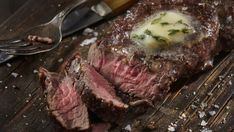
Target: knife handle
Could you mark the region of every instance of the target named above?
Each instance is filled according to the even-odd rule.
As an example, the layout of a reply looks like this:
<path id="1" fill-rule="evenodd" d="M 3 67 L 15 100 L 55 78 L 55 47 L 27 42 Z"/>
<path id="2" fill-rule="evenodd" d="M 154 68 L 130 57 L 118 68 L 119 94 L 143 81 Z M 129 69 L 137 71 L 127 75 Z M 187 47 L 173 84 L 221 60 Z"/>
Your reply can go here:
<path id="1" fill-rule="evenodd" d="M 124 11 L 125 10 L 135 3 L 137 3 L 135 2 L 139 0 L 104 0 L 105 3 L 111 8 L 113 13 L 116 14 L 117 14 Z"/>

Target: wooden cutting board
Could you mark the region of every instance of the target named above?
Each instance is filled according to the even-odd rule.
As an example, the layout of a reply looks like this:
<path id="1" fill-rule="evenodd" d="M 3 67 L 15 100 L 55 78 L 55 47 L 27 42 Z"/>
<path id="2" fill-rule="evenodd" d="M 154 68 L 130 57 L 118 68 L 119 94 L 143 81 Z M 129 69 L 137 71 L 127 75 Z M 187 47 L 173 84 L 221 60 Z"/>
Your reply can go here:
<path id="1" fill-rule="evenodd" d="M 234 128 L 234 85 L 231 84 L 234 83 L 234 52 L 222 53 L 216 60 L 216 66 L 211 70 L 196 76 L 182 86 L 176 85 L 170 93 L 165 98 L 165 99 L 159 102 L 155 109 L 149 109 L 147 113 L 139 117 L 133 121 L 124 123 L 124 125 L 113 130 L 114 131 L 119 131 L 127 125 L 130 125 L 133 131 L 166 131 L 174 128 L 178 131 L 187 131 L 191 130 L 196 131 L 203 129 L 201 125 L 202 119 L 204 124 L 209 123 L 204 127 L 217 131 L 232 131 Z M 41 65 L 52 71 L 60 71 L 64 61 L 76 52 L 86 52 L 87 48 L 77 46 L 86 38 L 80 32 L 72 36 L 64 39 L 60 47 L 51 52 L 32 56 L 22 57 L 18 57 L 6 64 L 0 65 L 0 132 L 44 132 L 65 131 L 48 115 L 43 93 L 38 80 L 37 70 Z M 0 39 L 8 38 L 18 34 L 33 26 L 47 21 L 74 0 L 28 0 L 26 4 L 0 26 Z M 104 22 L 96 31 L 101 31 L 101 28 Z"/>

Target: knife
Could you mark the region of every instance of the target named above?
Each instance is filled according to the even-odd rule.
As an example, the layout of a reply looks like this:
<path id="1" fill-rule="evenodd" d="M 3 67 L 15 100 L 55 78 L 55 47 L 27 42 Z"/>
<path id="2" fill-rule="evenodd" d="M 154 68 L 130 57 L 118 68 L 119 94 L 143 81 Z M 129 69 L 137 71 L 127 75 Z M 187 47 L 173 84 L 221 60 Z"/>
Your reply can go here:
<path id="1" fill-rule="evenodd" d="M 113 17 L 119 14 L 124 11 L 136 2 L 138 0 L 104 0 L 102 1 L 96 5 L 94 5 L 91 7 L 85 6 L 81 8 L 78 8 L 69 13 L 65 19 L 62 26 L 62 33 L 63 37 L 66 37 L 89 26 L 98 22 L 105 19 L 107 20 L 108 18 Z M 15 57 L 14 55 L 10 55 L 3 53 L 5 52 L 0 52 L 0 64 L 5 62 Z"/>

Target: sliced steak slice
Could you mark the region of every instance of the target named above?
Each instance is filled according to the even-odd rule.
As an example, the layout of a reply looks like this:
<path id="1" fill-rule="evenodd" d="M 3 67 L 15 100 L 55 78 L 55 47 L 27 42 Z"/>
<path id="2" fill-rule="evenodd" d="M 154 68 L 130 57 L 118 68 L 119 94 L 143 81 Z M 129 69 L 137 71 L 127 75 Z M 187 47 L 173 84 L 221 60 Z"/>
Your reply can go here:
<path id="1" fill-rule="evenodd" d="M 97 114 L 97 116 L 101 118 L 106 121 L 115 121 L 120 119 L 122 115 L 126 113 L 128 109 L 128 105 L 124 104 L 121 100 L 121 99 L 116 96 L 114 87 L 102 76 L 98 73 L 96 71 L 93 67 L 87 64 L 83 63 L 81 67 L 82 74 L 83 74 L 81 79 L 80 81 L 84 82 L 84 88 L 82 92 L 82 99 L 86 104 L 90 110 Z"/>
<path id="2" fill-rule="evenodd" d="M 127 59 L 126 56 L 122 56 L 117 54 L 114 54 L 105 50 L 98 48 L 97 45 L 93 45 L 90 49 L 90 56 L 89 60 L 92 65 L 99 70 L 99 72 L 112 82 L 119 90 L 125 93 L 129 93 L 131 97 L 132 96 L 138 97 L 141 99 L 146 100 L 146 102 L 150 102 L 153 100 L 159 100 L 163 94 L 167 92 L 171 83 L 175 81 L 179 77 L 182 72 L 182 66 L 175 62 L 162 59 L 163 60 L 158 60 L 152 63 L 149 70 L 149 66 L 145 64 L 142 60 L 138 59 L 138 57 L 134 57 L 130 60 Z"/>
<path id="3" fill-rule="evenodd" d="M 83 102 L 82 103 L 81 97 L 77 91 L 77 89 L 76 80 L 67 76 L 62 76 L 56 73 L 52 73 L 42 68 L 40 70 L 40 78 L 44 89 L 47 95 L 47 101 L 49 109 L 51 113 L 62 126 L 67 129 L 85 130 L 89 128 L 90 127 L 87 108 Z"/>
<path id="4" fill-rule="evenodd" d="M 213 58 L 217 52 L 216 47 L 217 47 L 216 43 L 219 31 L 219 24 L 217 12 L 213 7 L 208 4 L 200 4 L 193 0 L 184 0 L 180 1 L 170 0 L 140 0 L 138 4 L 128 11 L 126 15 L 122 16 L 115 20 L 111 26 L 112 32 L 103 37 L 97 44 L 91 46 L 88 56 L 88 60 L 95 68 L 99 72 L 122 91 L 134 96 L 151 101 L 157 100 L 169 90 L 171 84 L 182 77 L 192 75 L 208 68 L 212 67 Z M 156 13 L 167 10 L 175 10 L 194 18 L 197 24 L 195 27 L 197 32 L 202 37 L 189 38 L 192 40 L 182 44 L 176 44 L 164 49 L 153 52 L 149 57 L 147 51 L 138 46 L 130 37 L 132 32 L 137 25 Z"/>

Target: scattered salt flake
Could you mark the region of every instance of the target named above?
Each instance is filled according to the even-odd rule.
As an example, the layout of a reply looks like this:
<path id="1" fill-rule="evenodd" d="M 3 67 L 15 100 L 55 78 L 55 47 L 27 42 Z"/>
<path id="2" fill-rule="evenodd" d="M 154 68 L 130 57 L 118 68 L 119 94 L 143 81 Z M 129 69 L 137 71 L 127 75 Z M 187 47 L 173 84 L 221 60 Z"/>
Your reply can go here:
<path id="1" fill-rule="evenodd" d="M 9 63 L 6 64 L 7 67 L 11 67 L 12 65 Z"/>
<path id="2" fill-rule="evenodd" d="M 56 5 L 59 7 L 61 7 L 61 4 Z"/>
<path id="3" fill-rule="evenodd" d="M 217 6 L 219 5 L 219 2 L 218 1 L 214 1 L 214 5 Z"/>
<path id="4" fill-rule="evenodd" d="M 94 32 L 94 30 L 90 28 L 86 28 L 86 30 L 85 28 L 82 34 L 84 35 L 87 35 Z"/>
<path id="5" fill-rule="evenodd" d="M 57 61 L 60 63 L 63 62 L 63 58 L 61 58 Z"/>
<path id="6" fill-rule="evenodd" d="M 30 125 L 28 124 L 30 123 L 25 123 L 26 126 Z"/>
<path id="7" fill-rule="evenodd" d="M 202 110 L 203 109 L 207 107 L 207 103 L 202 102 L 200 106 Z"/>
<path id="8" fill-rule="evenodd" d="M 213 108 L 219 109 L 219 105 L 215 105 L 217 104 L 213 105 L 215 107 Z"/>
<path id="9" fill-rule="evenodd" d="M 12 85 L 12 88 L 16 88 L 16 86 L 14 85 Z"/>
<path id="10" fill-rule="evenodd" d="M 0 84 L 4 82 L 2 81 L 0 81 Z"/>
<path id="11" fill-rule="evenodd" d="M 205 6 L 205 3 L 198 3 L 199 6 Z"/>
<path id="12" fill-rule="evenodd" d="M 124 129 L 124 130 L 129 131 L 133 130 L 131 129 L 131 125 L 127 125 Z"/>
<path id="13" fill-rule="evenodd" d="M 216 113 L 216 111 L 209 111 L 209 115 L 214 116 Z"/>
<path id="14" fill-rule="evenodd" d="M 38 70 L 35 69 L 34 71 L 33 69 L 33 73 L 38 73 Z"/>
<path id="15" fill-rule="evenodd" d="M 205 112 L 201 111 L 198 111 L 199 115 L 199 118 L 204 118 L 202 117 L 206 116 Z"/>
<path id="16" fill-rule="evenodd" d="M 33 96 L 31 95 L 33 94 L 28 94 L 29 97 Z"/>
<path id="17" fill-rule="evenodd" d="M 173 132 L 175 131 L 175 127 L 174 127 L 170 125 L 168 127 L 168 131 Z"/>
<path id="18" fill-rule="evenodd" d="M 27 103 L 30 101 L 28 100 L 24 101 Z"/>
<path id="19" fill-rule="evenodd" d="M 96 37 L 99 35 L 98 32 L 94 32 L 93 35 Z"/>
<path id="20" fill-rule="evenodd" d="M 200 131 L 203 132 L 211 132 L 213 131 L 207 128 L 204 128 Z"/>
<path id="21" fill-rule="evenodd" d="M 188 9 L 188 7 L 182 7 L 183 12 L 184 11 Z"/>
<path id="22" fill-rule="evenodd" d="M 204 120 L 203 119 L 200 125 L 202 126 L 206 126 L 208 123 Z"/>
<path id="23" fill-rule="evenodd" d="M 8 86 L 5 86 L 5 89 L 8 89 Z"/>
<path id="24" fill-rule="evenodd" d="M 94 38 L 86 39 L 79 45 L 84 46 L 89 45 L 95 43 L 97 41 L 97 37 L 92 37 Z"/>
<path id="25" fill-rule="evenodd" d="M 10 74 L 12 75 L 12 76 L 16 78 L 16 76 L 17 78 L 19 74 L 14 72 Z"/>
<path id="26" fill-rule="evenodd" d="M 210 92 L 206 95 L 211 96 L 214 94 Z"/>
<path id="27" fill-rule="evenodd" d="M 231 80 L 227 83 L 231 86 L 232 85 L 232 81 Z"/>
<path id="28" fill-rule="evenodd" d="M 230 106 L 226 106 L 226 109 L 230 109 Z"/>
<path id="29" fill-rule="evenodd" d="M 192 132 L 192 129 L 189 129 L 189 132 Z"/>
<path id="30" fill-rule="evenodd" d="M 186 115 L 187 114 L 183 113 L 178 117 L 181 119 L 186 119 Z"/>
<path id="31" fill-rule="evenodd" d="M 193 95 L 196 95 L 196 92 L 194 90 Z"/>
<path id="32" fill-rule="evenodd" d="M 227 17 L 227 22 L 232 22 L 232 16 L 228 16 L 230 17 Z"/>
<path id="33" fill-rule="evenodd" d="M 222 81 L 224 78 L 224 76 L 219 76 L 219 80 Z"/>
<path id="34" fill-rule="evenodd" d="M 46 121 L 45 120 L 41 120 L 41 121 L 43 125 Z"/>
<path id="35" fill-rule="evenodd" d="M 28 116 L 24 115 L 23 114 L 23 118 L 26 118 Z"/>
<path id="36" fill-rule="evenodd" d="M 192 109 L 196 109 L 198 107 L 196 105 L 192 104 L 191 107 Z"/>
<path id="37" fill-rule="evenodd" d="M 224 124 L 227 122 L 225 117 L 222 122 Z"/>
<path id="38" fill-rule="evenodd" d="M 72 40 L 77 40 L 78 37 L 76 36 L 72 36 Z"/>

